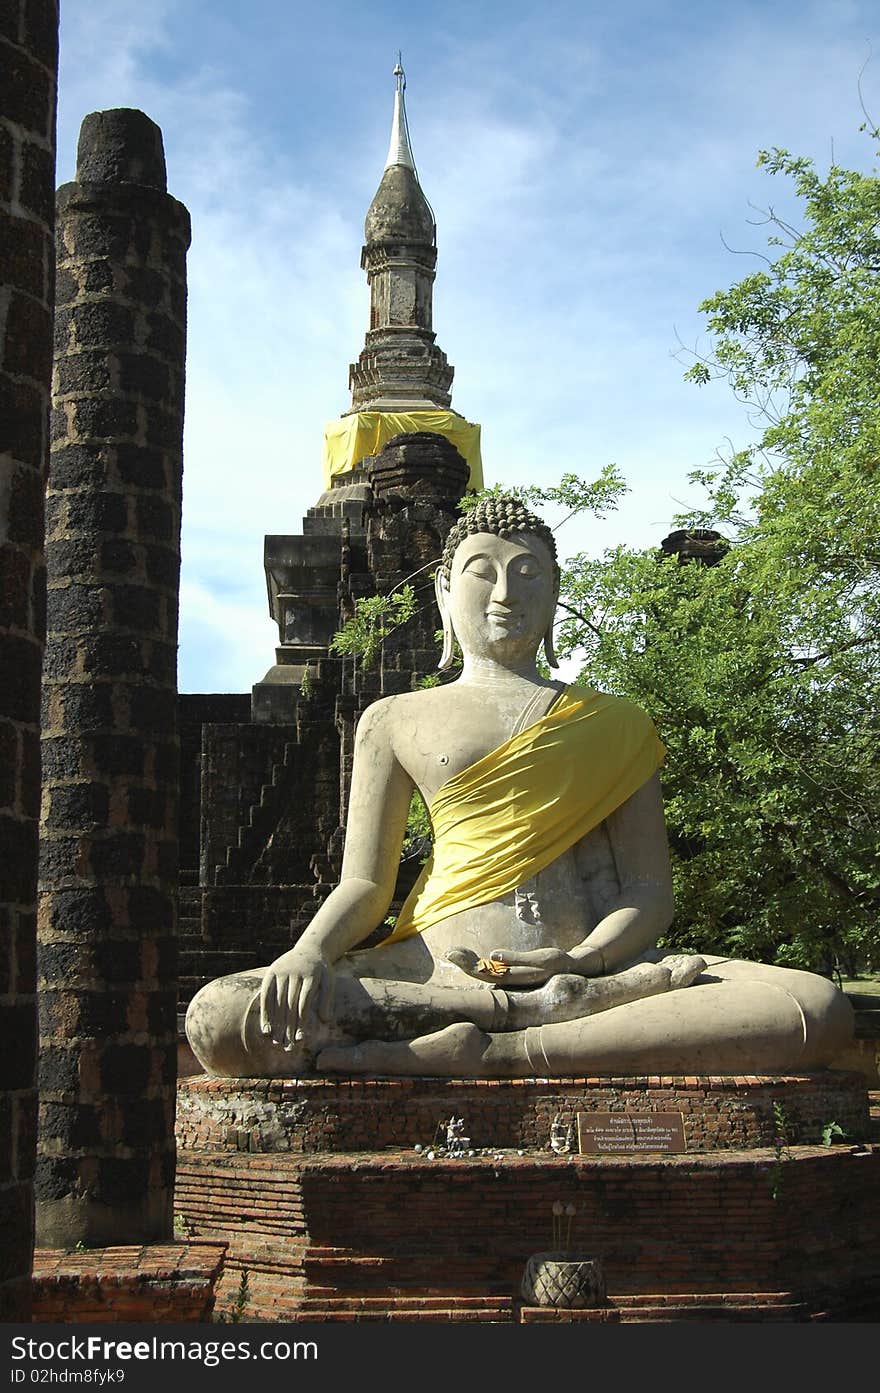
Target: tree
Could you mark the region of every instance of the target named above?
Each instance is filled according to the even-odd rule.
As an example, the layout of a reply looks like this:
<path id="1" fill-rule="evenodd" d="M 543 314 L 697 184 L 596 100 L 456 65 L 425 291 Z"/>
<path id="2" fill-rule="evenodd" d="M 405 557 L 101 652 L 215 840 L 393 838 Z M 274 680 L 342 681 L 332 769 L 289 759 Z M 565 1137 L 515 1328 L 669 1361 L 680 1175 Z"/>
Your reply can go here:
<path id="1" fill-rule="evenodd" d="M 629 695 L 652 713 L 669 750 L 664 779 L 679 909 L 670 941 L 824 970 L 876 953 L 880 915 L 880 384 L 880 182 L 873 176 L 833 166 L 822 179 L 811 162 L 774 149 L 758 158 L 771 172 L 791 178 L 804 208 L 801 230 L 768 211 L 770 257 L 763 268 L 703 303 L 715 345 L 711 356 L 697 360 L 687 375 L 699 384 L 724 376 L 763 428 L 753 444 L 693 478 L 705 488 L 705 505 L 678 519 L 683 528 L 717 527 L 729 544 L 716 565 L 685 564 L 621 547 L 596 560 L 579 555 L 566 566 L 563 598 L 571 610 L 560 635 L 560 650 L 586 653 L 582 680 Z"/>

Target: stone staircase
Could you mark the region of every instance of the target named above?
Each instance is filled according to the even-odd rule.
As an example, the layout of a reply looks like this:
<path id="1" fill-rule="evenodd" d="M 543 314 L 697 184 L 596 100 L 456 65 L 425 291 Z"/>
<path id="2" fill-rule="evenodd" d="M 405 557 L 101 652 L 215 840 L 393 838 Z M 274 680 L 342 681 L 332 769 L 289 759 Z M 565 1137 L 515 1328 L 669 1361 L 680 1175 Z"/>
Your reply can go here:
<path id="1" fill-rule="evenodd" d="M 294 797 L 297 784 L 302 778 L 306 761 L 302 746 L 295 740 L 284 740 L 280 758 L 272 762 L 270 781 L 261 785 L 259 799 L 244 806 L 236 843 L 227 847 L 225 864 L 216 867 L 215 880 L 216 885 L 234 885 L 261 881 L 263 874 L 269 876 L 269 870 L 264 864 L 277 828 L 284 814 L 286 804 Z"/>
<path id="2" fill-rule="evenodd" d="M 303 1260 L 306 1239 L 302 1197 L 294 1169 L 287 1167 L 279 1174 L 274 1157 L 250 1157 L 244 1167 L 235 1156 L 228 1158 L 229 1165 L 218 1165 L 217 1158 L 191 1153 L 179 1154 L 174 1206 L 191 1236 L 207 1240 L 221 1235 L 228 1245 L 223 1273 L 217 1288 L 217 1313 L 228 1320 L 241 1302 L 240 1318 L 244 1321 L 289 1321 L 301 1303 L 304 1287 Z M 246 1287 L 242 1290 L 242 1274 L 246 1274 Z"/>

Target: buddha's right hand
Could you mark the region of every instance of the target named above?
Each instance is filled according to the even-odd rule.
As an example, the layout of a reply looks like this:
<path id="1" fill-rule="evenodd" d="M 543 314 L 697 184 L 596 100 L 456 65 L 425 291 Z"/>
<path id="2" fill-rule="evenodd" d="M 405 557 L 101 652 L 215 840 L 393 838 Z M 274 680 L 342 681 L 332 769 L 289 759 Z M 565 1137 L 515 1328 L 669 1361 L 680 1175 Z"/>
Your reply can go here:
<path id="1" fill-rule="evenodd" d="M 306 1040 L 318 1021 L 326 1023 L 332 1019 L 335 988 L 335 971 L 320 950 L 309 945 L 299 944 L 278 958 L 266 970 L 260 990 L 260 1024 L 262 1033 L 287 1050 L 292 1049 L 295 1042 Z"/>

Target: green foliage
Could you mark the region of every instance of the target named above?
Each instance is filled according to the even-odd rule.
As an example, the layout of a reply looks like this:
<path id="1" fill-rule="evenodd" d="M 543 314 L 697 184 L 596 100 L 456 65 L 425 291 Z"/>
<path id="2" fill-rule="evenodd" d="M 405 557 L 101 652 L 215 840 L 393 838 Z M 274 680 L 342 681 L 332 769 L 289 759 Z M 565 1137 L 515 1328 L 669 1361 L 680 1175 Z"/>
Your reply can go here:
<path id="1" fill-rule="evenodd" d="M 844 1140 L 846 1136 L 845 1130 L 835 1121 L 830 1121 L 824 1125 L 821 1135 L 821 1141 L 823 1146 L 829 1147 L 834 1144 L 835 1139 Z"/>
<path id="2" fill-rule="evenodd" d="M 772 172 L 792 178 L 805 208 L 802 232 L 767 214 L 773 255 L 764 268 L 704 302 L 714 340 L 714 355 L 695 364 L 688 376 L 700 383 L 723 376 L 764 426 L 755 443 L 693 478 L 705 489 L 705 505 L 679 518 L 678 526 L 718 528 L 730 544 L 719 564 L 706 566 L 619 547 L 600 560 L 575 556 L 563 570 L 563 601 L 569 613 L 556 637 L 559 654 L 584 654 L 583 681 L 629 696 L 652 714 L 669 751 L 663 777 L 678 907 L 670 945 L 692 945 L 821 970 L 870 960 L 877 947 L 880 900 L 880 542 L 880 184 L 875 177 L 835 168 L 821 179 L 810 162 L 773 150 L 760 158 Z"/>
<path id="3" fill-rule="evenodd" d="M 362 597 L 356 601 L 354 614 L 333 638 L 330 645 L 331 651 L 347 655 L 359 655 L 364 669 L 374 667 L 385 638 L 417 613 L 415 593 L 411 584 L 404 584 L 400 589 L 387 596 Z"/>
<path id="4" fill-rule="evenodd" d="M 619 498 L 627 491 L 623 477 L 615 464 L 610 463 L 604 466 L 595 480 L 587 482 L 572 473 L 565 473 L 556 486 L 508 486 L 497 484 L 481 491 L 468 494 L 459 502 L 459 511 L 468 512 L 484 497 L 512 496 L 529 505 L 551 504 L 562 508 L 565 513 L 563 521 L 579 513 L 593 513 L 598 519 L 617 507 Z"/>
<path id="5" fill-rule="evenodd" d="M 407 819 L 404 843 L 405 847 L 425 845 L 433 840 L 433 832 L 427 808 L 423 799 L 418 790 L 414 790 L 411 796 Z"/>
<path id="6" fill-rule="evenodd" d="M 249 1279 L 249 1273 L 248 1269 L 243 1269 L 240 1275 L 239 1282 L 233 1302 L 229 1309 L 225 1312 L 216 1313 L 214 1317 L 215 1323 L 240 1323 L 246 1319 L 248 1307 L 250 1302 Z"/>
<path id="7" fill-rule="evenodd" d="M 193 1231 L 187 1219 L 181 1213 L 175 1212 L 173 1219 L 173 1232 L 176 1239 L 184 1240 L 191 1236 Z"/>
<path id="8" fill-rule="evenodd" d="M 790 1145 L 791 1123 L 783 1104 L 776 1101 L 773 1105 L 774 1135 L 773 1147 L 774 1153 L 774 1161 L 770 1174 L 770 1188 L 772 1199 L 778 1200 L 783 1188 L 785 1163 L 792 1160 Z"/>

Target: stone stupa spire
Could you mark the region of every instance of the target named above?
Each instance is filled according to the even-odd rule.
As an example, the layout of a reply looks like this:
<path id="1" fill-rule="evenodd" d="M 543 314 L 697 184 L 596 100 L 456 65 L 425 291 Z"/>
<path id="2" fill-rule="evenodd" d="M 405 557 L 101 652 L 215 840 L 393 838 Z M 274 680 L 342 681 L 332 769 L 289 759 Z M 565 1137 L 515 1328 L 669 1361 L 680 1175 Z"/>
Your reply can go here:
<path id="1" fill-rule="evenodd" d="M 351 366 L 352 411 L 427 411 L 450 408 L 453 370 L 436 344 L 432 324 L 432 298 L 436 261 L 436 231 L 433 213 L 419 182 L 411 146 L 405 104 L 405 74 L 399 61 L 394 70 L 396 86 L 389 152 L 383 174 L 365 219 L 365 240 L 361 260 L 371 291 L 370 324 L 359 361 Z"/>
<path id="2" fill-rule="evenodd" d="M 385 166 L 386 170 L 395 165 L 408 166 L 415 174 L 416 168 L 411 147 L 405 105 L 405 95 L 406 81 L 399 54 L 398 62 L 393 71 L 397 83 L 395 96 L 391 135 L 388 155 Z"/>

